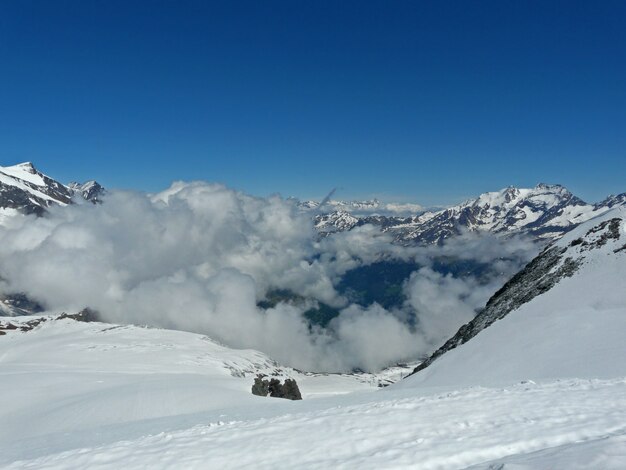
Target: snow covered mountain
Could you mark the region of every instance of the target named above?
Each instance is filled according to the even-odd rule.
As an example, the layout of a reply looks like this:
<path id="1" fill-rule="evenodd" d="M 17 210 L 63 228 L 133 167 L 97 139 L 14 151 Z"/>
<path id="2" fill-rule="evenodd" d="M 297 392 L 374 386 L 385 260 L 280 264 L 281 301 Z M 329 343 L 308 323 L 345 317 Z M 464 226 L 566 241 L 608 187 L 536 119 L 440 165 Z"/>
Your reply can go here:
<path id="1" fill-rule="evenodd" d="M 105 190 L 98 182 L 94 180 L 89 181 L 84 183 L 71 182 L 68 186 L 74 194 L 79 194 L 86 200 L 94 202 L 100 202 L 100 199 Z"/>
<path id="2" fill-rule="evenodd" d="M 98 201 L 104 190 L 97 182 L 93 181 L 83 184 L 73 183 L 67 186 L 47 176 L 36 169 L 30 161 L 12 166 L 0 167 L 0 219 L 19 212 L 28 214 L 32 213 L 40 215 L 53 204 L 67 205 L 71 203 L 73 196 L 78 194 L 87 200 L 94 202 Z"/>
<path id="3" fill-rule="evenodd" d="M 321 235 L 325 236 L 335 232 L 348 231 L 357 226 L 358 226 L 361 219 L 346 211 L 341 210 L 315 216 L 315 224 L 316 228 Z"/>
<path id="4" fill-rule="evenodd" d="M 504 235 L 518 233 L 525 233 L 537 238 L 554 239 L 581 223 L 606 211 L 615 206 L 626 203 L 626 193 L 609 197 L 600 203 L 590 204 L 584 202 L 562 186 L 539 184 L 535 188 L 525 189 L 510 187 L 494 192 L 484 193 L 477 198 L 443 210 L 418 213 L 412 217 L 357 215 L 353 212 L 342 210 L 319 214 L 315 216 L 316 227 L 323 236 L 334 232 L 349 230 L 357 226 L 368 224 L 379 226 L 381 230 L 393 234 L 395 241 L 402 244 L 425 244 L 440 243 L 447 238 L 457 235 L 465 231 L 481 231 Z"/>
<path id="5" fill-rule="evenodd" d="M 623 283 L 626 276 L 626 207 L 618 206 L 602 215 L 582 224 L 548 247 L 507 283 L 489 300 L 485 308 L 415 370 L 415 374 L 406 380 L 405 386 L 474 385 L 490 385 L 518 380 L 536 380 L 573 377 L 602 378 L 626 376 L 626 351 L 622 334 L 626 329 L 626 300 Z"/>

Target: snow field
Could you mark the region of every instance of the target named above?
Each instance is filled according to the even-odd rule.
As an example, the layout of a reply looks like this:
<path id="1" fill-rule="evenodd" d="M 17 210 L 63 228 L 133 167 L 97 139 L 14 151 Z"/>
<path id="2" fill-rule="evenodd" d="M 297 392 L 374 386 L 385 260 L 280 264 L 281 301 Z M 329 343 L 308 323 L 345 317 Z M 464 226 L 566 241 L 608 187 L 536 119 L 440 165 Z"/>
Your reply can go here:
<path id="1" fill-rule="evenodd" d="M 395 468 L 446 469 L 461 468 L 515 455 L 541 451 L 559 446 L 567 454 L 611 453 L 611 448 L 623 443 L 626 432 L 626 379 L 608 380 L 566 380 L 542 383 L 526 382 L 503 388 L 471 388 L 457 391 L 433 393 L 427 396 L 407 397 L 406 391 L 393 390 L 372 394 L 372 401 L 351 406 L 332 406 L 332 399 L 326 400 L 328 409 L 283 414 L 268 418 L 213 423 L 175 432 L 158 434 L 96 447 L 73 450 L 28 461 L 15 462 L 6 468 L 62 469 L 67 468 L 203 468 L 297 468 L 316 469 L 339 468 Z M 623 455 L 613 449 L 613 457 L 606 464 L 615 465 L 624 462 Z M 593 443 L 588 453 L 580 443 Z M 542 464 L 541 455 L 533 457 Z"/>

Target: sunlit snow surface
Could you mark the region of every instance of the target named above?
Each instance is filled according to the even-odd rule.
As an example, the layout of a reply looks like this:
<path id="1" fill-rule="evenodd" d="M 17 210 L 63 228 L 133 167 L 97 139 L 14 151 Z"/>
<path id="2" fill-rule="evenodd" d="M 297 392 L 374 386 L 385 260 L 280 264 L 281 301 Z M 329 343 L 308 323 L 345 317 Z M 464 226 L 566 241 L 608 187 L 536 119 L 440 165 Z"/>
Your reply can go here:
<path id="1" fill-rule="evenodd" d="M 0 404 L 0 464 L 19 458 L 27 458 L 79 446 L 138 437 L 163 430 L 183 428 L 235 415 L 252 416 L 300 408 L 298 404 L 284 400 L 257 397 L 250 394 L 254 376 L 260 373 L 275 377 L 296 379 L 305 401 L 316 401 L 322 398 L 378 389 L 380 383 L 387 383 L 409 373 L 412 367 L 390 369 L 379 374 L 311 374 L 280 366 L 264 354 L 253 350 L 237 350 L 225 347 L 202 335 L 171 330 L 60 320 L 45 316 L 46 320 L 30 331 L 8 330 L 0 338 Z M 0 324 L 22 326 L 39 317 L 0 317 Z"/>
<path id="2" fill-rule="evenodd" d="M 225 348 L 199 335 L 175 331 L 51 320 L 28 332 L 9 332 L 0 338 L 0 402 L 0 466 L 8 468 L 412 468 L 458 468 L 525 455 L 530 466 L 505 468 L 555 468 L 542 462 L 561 462 L 559 455 L 570 456 L 573 465 L 566 468 L 623 468 L 626 463 L 622 447 L 626 433 L 626 378 L 520 381 L 503 386 L 454 388 L 448 387 L 408 388 L 389 387 L 373 393 L 371 385 L 349 376 L 304 377 L 295 371 L 279 367 L 261 353 L 248 350 L 238 351 Z M 255 369 L 271 373 L 277 368 L 299 380 L 305 400 L 296 402 L 252 396 L 249 391 Z M 559 454 L 532 454 L 560 446 Z M 313 399 L 310 392 L 326 392 L 326 397 Z M 334 392 L 356 392 L 329 397 Z"/>
<path id="3" fill-rule="evenodd" d="M 624 468 L 626 460 L 622 447 L 626 430 L 626 381 L 622 379 L 602 381 L 577 379 L 543 383 L 521 383 L 502 388 L 472 388 L 455 391 L 442 391 L 419 397 L 405 391 L 389 391 L 358 395 L 352 399 L 326 399 L 251 410 L 226 411 L 218 416 L 205 416 L 205 423 L 181 430 L 158 431 L 172 425 L 166 419 L 150 431 L 144 426 L 144 436 L 54 454 L 29 461 L 14 462 L 8 468 L 371 468 L 456 468 L 528 454 L 559 446 L 568 458 L 568 468 Z M 532 466 L 504 468 L 555 468 L 543 465 L 557 462 L 557 469 L 563 461 L 549 453 L 527 457 Z M 104 434 L 108 441 L 114 436 Z"/>

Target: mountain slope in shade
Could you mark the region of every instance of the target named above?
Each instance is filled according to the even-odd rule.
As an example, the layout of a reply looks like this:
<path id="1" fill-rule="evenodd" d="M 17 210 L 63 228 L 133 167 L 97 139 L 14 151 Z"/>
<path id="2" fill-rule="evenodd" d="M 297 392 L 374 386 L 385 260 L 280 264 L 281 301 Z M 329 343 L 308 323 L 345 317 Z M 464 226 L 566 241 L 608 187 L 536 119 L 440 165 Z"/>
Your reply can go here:
<path id="1" fill-rule="evenodd" d="M 547 248 L 490 299 L 485 309 L 416 369 L 416 373 L 396 386 L 405 387 L 491 385 L 531 379 L 540 380 L 569 377 L 601 378 L 626 376 L 626 350 L 623 336 L 626 329 L 626 296 L 623 289 L 626 276 L 626 207 L 619 206 L 581 225 Z"/>

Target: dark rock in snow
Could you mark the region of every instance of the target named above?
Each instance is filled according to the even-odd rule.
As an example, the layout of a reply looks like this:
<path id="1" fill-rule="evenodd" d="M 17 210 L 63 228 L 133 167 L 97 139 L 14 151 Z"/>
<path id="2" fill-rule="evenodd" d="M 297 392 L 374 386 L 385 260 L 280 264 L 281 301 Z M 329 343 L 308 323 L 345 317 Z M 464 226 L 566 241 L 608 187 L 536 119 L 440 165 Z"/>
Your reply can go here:
<path id="1" fill-rule="evenodd" d="M 255 379 L 252 389 L 252 394 L 260 396 L 268 396 L 293 400 L 301 400 L 302 398 L 299 388 L 295 380 L 291 379 L 286 379 L 283 385 L 277 378 L 272 378 L 269 380 L 263 378 L 263 375 L 258 375 Z"/>

